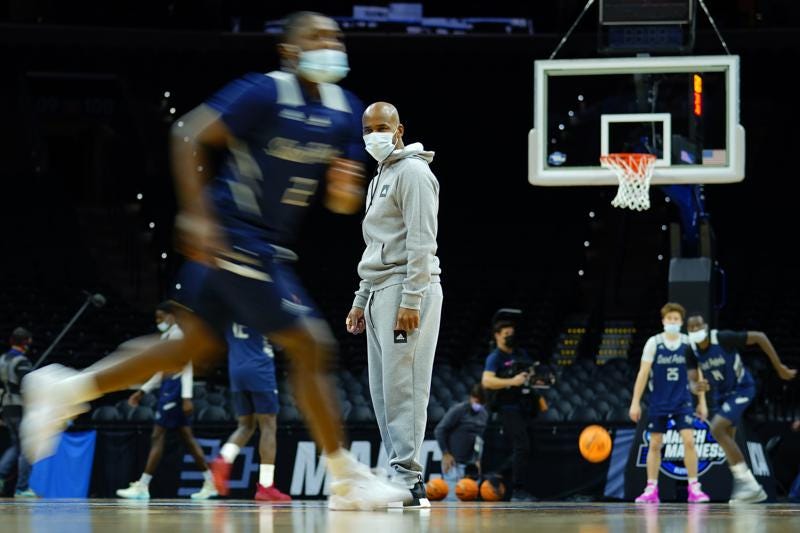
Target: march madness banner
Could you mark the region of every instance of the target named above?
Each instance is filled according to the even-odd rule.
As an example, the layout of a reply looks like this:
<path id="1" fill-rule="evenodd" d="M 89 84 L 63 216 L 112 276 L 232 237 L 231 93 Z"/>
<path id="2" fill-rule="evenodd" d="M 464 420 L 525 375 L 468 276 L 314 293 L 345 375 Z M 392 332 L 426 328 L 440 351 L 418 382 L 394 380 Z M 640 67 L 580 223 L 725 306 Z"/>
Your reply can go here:
<path id="1" fill-rule="evenodd" d="M 694 419 L 694 441 L 698 456 L 698 475 L 704 491 L 710 496 L 712 501 L 728 501 L 732 486 L 732 477 L 727 464 L 724 451 L 714 439 L 707 423 L 698 419 Z M 686 495 L 687 471 L 683 462 L 684 452 L 684 445 L 679 433 L 673 429 L 674 423 L 670 421 L 662 449 L 662 461 L 659 476 L 659 492 L 662 501 L 685 501 Z M 646 429 L 647 414 L 643 414 L 637 427 L 634 441 L 629 455 L 625 478 L 625 499 L 631 500 L 640 495 L 647 481 L 646 460 L 649 447 L 650 434 Z M 757 480 L 763 485 L 772 501 L 775 497 L 775 486 L 772 468 L 762 443 L 747 431 L 746 424 L 742 423 L 737 429 L 736 440 Z"/>

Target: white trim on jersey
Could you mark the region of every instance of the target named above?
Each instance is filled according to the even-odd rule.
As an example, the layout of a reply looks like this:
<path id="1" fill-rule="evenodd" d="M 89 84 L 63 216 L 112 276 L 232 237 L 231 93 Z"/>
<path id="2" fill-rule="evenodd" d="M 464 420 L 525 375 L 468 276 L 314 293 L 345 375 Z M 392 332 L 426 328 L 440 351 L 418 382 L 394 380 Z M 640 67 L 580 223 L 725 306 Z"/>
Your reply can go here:
<path id="1" fill-rule="evenodd" d="M 277 104 L 295 107 L 301 106 L 305 104 L 299 84 L 294 74 L 282 71 L 273 71 L 265 75 L 274 78 L 277 92 Z"/>
<path id="2" fill-rule="evenodd" d="M 320 83 L 318 87 L 322 104 L 326 107 L 339 111 L 347 113 L 352 113 L 352 110 L 349 104 L 342 88 L 337 85 L 328 83 Z"/>

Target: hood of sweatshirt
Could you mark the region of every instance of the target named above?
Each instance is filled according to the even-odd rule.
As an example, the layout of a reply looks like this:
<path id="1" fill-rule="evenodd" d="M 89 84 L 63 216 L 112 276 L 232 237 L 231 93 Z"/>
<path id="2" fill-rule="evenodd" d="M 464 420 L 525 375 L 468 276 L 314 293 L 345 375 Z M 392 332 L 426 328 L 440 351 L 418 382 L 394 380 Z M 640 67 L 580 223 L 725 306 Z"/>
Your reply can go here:
<path id="1" fill-rule="evenodd" d="M 406 146 L 404 148 L 393 151 L 382 163 L 384 165 L 403 159 L 416 156 L 430 164 L 434 157 L 434 152 L 425 150 L 422 143 L 417 142 Z"/>

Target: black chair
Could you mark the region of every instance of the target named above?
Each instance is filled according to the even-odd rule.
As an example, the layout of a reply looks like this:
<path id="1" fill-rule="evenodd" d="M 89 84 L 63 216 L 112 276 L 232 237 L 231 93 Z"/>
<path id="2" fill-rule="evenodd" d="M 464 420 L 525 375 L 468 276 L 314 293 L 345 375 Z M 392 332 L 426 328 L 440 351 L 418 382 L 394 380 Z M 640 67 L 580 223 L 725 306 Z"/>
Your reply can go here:
<path id="1" fill-rule="evenodd" d="M 554 406 L 561 414 L 565 420 L 569 420 L 570 415 L 574 409 L 573 405 L 568 401 L 562 400 Z"/>
<path id="2" fill-rule="evenodd" d="M 612 409 L 607 415 L 606 420 L 610 422 L 630 422 L 629 409 L 628 405 L 620 405 Z"/>
<path id="3" fill-rule="evenodd" d="M 428 421 L 434 424 L 438 423 L 446 414 L 446 410 L 441 405 L 433 404 L 428 406 Z"/>
<path id="4" fill-rule="evenodd" d="M 203 398 L 207 395 L 207 391 L 204 384 L 196 383 L 193 386 L 193 397 L 196 399 Z"/>
<path id="5" fill-rule="evenodd" d="M 600 417 L 600 420 L 605 420 L 609 412 L 613 409 L 607 401 L 603 400 L 598 400 L 593 406 L 596 411 Z"/>
<path id="6" fill-rule="evenodd" d="M 343 387 L 349 395 L 355 394 L 359 394 L 363 393 L 363 386 L 359 382 L 350 380 L 352 381 L 346 381 L 343 383 Z"/>
<path id="7" fill-rule="evenodd" d="M 589 406 L 586 406 L 579 409 L 575 409 L 570 416 L 570 420 L 578 422 L 596 422 L 602 420 L 602 419 L 598 413 L 594 408 Z"/>
<path id="8" fill-rule="evenodd" d="M 123 420 L 127 420 L 130 412 L 135 408 L 129 404 L 127 399 L 118 401 L 115 405 L 116 409 L 122 417 Z"/>
<path id="9" fill-rule="evenodd" d="M 284 408 L 282 407 L 278 415 L 278 421 L 281 423 L 296 423 L 302 421 L 302 416 L 299 412 L 297 408 L 293 406 L 288 406 Z"/>
<path id="10" fill-rule="evenodd" d="M 354 407 L 358 406 L 371 407 L 371 402 L 367 398 L 362 395 L 355 395 L 351 397 L 350 396 L 349 400 L 353 405 Z"/>
<path id="11" fill-rule="evenodd" d="M 210 404 L 198 413 L 198 421 L 203 423 L 220 422 L 227 422 L 231 420 L 231 417 L 227 410 L 221 406 Z"/>
<path id="12" fill-rule="evenodd" d="M 140 406 L 143 406 L 151 408 L 155 408 L 158 402 L 158 399 L 157 395 L 151 392 L 147 392 L 149 393 L 144 394 L 140 400 Z"/>
<path id="13" fill-rule="evenodd" d="M 213 392 L 215 393 L 208 393 L 205 398 L 206 402 L 211 406 L 216 406 L 220 407 L 224 406 L 226 402 L 224 396 L 220 393 Z"/>
<path id="14" fill-rule="evenodd" d="M 207 401 L 206 401 L 204 397 L 196 397 L 192 399 L 194 413 L 198 413 L 209 405 Z"/>
<path id="15" fill-rule="evenodd" d="M 558 409 L 554 407 L 552 407 L 540 415 L 539 420 L 549 422 L 560 422 L 564 420 L 564 418 Z"/>
<path id="16" fill-rule="evenodd" d="M 154 410 L 148 406 L 140 405 L 131 410 L 128 416 L 127 420 L 134 422 L 150 422 L 154 420 L 155 416 Z"/>
<path id="17" fill-rule="evenodd" d="M 353 409 L 353 405 L 348 401 L 346 400 L 340 403 L 341 415 L 341 419 L 346 421 Z"/>
<path id="18" fill-rule="evenodd" d="M 373 410 L 371 408 L 364 406 L 355 406 L 352 412 L 350 421 L 358 423 L 368 423 L 375 422 L 375 418 Z"/>
<path id="19" fill-rule="evenodd" d="M 107 405 L 100 407 L 92 412 L 91 420 L 98 422 L 115 422 L 124 420 L 122 415 L 115 406 Z"/>

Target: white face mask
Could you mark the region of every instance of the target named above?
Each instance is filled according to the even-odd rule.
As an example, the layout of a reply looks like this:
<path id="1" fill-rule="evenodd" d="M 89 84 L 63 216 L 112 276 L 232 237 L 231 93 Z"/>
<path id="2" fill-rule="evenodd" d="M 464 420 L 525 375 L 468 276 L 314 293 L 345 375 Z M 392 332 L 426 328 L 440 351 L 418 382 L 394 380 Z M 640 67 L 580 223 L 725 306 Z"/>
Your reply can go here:
<path id="1" fill-rule="evenodd" d="M 157 324 L 157 329 L 162 333 L 167 331 L 170 327 L 170 325 L 165 322 L 162 321 Z"/>
<path id="2" fill-rule="evenodd" d="M 688 333 L 689 340 L 693 343 L 696 344 L 702 343 L 707 337 L 707 331 L 704 327 L 704 329 Z"/>
<path id="3" fill-rule="evenodd" d="M 367 152 L 377 161 L 380 163 L 384 161 L 394 150 L 397 143 L 393 139 L 396 132 L 374 132 L 363 136 Z"/>
<path id="4" fill-rule="evenodd" d="M 324 49 L 319 50 L 301 51 L 297 70 L 300 75 L 310 81 L 317 83 L 335 83 L 344 78 L 350 70 L 348 64 L 348 57 L 346 53 L 340 50 Z"/>
<path id="5" fill-rule="evenodd" d="M 664 332 L 667 333 L 680 333 L 681 329 L 681 325 L 679 324 L 664 324 Z"/>

